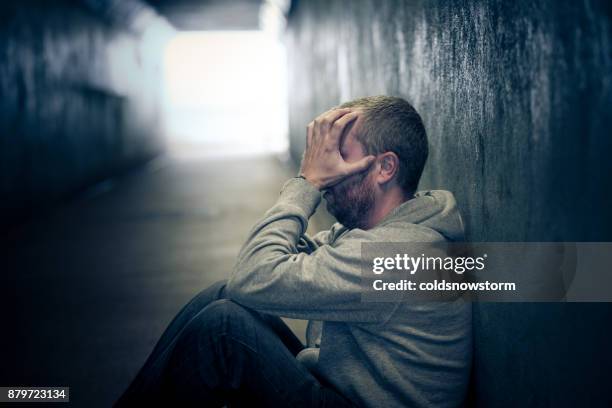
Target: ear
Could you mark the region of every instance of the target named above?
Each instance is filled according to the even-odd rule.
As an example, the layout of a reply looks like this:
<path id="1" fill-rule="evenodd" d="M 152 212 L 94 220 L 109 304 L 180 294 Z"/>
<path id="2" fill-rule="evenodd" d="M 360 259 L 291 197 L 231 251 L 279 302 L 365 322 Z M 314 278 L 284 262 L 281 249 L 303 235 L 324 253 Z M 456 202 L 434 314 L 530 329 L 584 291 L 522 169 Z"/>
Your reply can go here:
<path id="1" fill-rule="evenodd" d="M 378 161 L 376 180 L 380 185 L 385 184 L 392 180 L 395 176 L 399 170 L 399 159 L 397 155 L 393 152 L 386 152 L 378 156 L 377 163 Z"/>

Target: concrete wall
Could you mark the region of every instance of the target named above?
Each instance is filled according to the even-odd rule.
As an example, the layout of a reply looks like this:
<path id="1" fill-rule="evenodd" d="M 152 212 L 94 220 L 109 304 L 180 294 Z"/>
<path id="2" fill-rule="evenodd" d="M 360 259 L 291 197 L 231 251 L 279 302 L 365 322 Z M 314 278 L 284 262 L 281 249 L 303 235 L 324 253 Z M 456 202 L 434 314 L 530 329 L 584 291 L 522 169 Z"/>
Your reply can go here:
<path id="1" fill-rule="evenodd" d="M 161 147 L 158 117 L 160 58 L 159 50 L 148 48 L 143 34 L 128 26 L 130 15 L 122 21 L 100 13 L 105 2 L 97 1 L 98 10 L 77 1 L 62 0 L 40 1 L 27 0 L 18 2 L 3 2 L 0 6 L 0 147 L 0 225 L 12 221 L 60 199 L 74 191 L 116 173 L 157 153 Z"/>
<path id="2" fill-rule="evenodd" d="M 561 0 L 473 1 L 310 1 L 294 1 L 289 20 L 287 40 L 290 66 L 290 114 L 291 154 L 298 161 L 304 146 L 305 125 L 319 113 L 340 102 L 369 94 L 396 94 L 412 102 L 423 117 L 429 135 L 431 154 L 420 188 L 447 188 L 455 193 L 467 224 L 469 240 L 479 241 L 612 241 L 612 160 L 608 159 L 612 146 L 612 77 L 611 10 L 609 2 Z M 475 368 L 473 378 L 473 402 L 480 406 L 543 406 L 610 405 L 612 399 L 606 385 L 612 354 L 608 347 L 612 309 L 607 305 L 583 304 L 479 304 L 475 306 Z"/>

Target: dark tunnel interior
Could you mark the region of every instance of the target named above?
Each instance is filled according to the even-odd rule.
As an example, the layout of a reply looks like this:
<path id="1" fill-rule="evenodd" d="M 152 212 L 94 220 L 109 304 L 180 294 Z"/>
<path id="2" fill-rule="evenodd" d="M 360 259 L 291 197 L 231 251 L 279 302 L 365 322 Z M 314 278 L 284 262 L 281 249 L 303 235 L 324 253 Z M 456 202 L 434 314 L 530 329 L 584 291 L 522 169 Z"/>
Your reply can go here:
<path id="1" fill-rule="evenodd" d="M 130 381 L 177 310 L 199 290 L 229 275 L 243 240 L 256 220 L 274 203 L 284 182 L 295 175 L 305 147 L 305 125 L 320 113 L 347 100 L 366 95 L 388 94 L 405 97 L 421 113 L 428 134 L 430 154 L 419 190 L 445 188 L 454 192 L 472 242 L 612 242 L 612 111 L 612 5 L 606 0 L 429 1 L 417 0 L 293 0 L 21 0 L 0 3 L 0 322 L 0 386 L 71 386 L 71 403 L 83 407 L 111 406 Z M 474 357 L 467 406 L 612 407 L 610 384 L 612 309 L 610 302 L 506 303 L 473 303 Z M 323 208 L 315 214 L 308 231 L 327 229 L 333 220 Z M 291 327 L 303 338 L 304 321 L 288 320 Z"/>

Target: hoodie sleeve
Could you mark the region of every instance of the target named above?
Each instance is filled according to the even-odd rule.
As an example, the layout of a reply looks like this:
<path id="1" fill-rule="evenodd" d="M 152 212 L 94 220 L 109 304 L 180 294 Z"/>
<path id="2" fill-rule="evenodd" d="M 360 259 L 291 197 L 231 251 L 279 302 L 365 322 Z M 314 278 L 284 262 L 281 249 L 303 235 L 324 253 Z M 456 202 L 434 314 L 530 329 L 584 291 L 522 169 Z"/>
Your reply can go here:
<path id="1" fill-rule="evenodd" d="M 285 183 L 278 201 L 252 229 L 238 256 L 235 267 L 226 287 L 229 297 L 236 302 L 259 311 L 292 318 L 331 321 L 345 321 L 369 323 L 383 323 L 392 311 L 393 303 L 361 302 L 361 240 L 346 237 L 335 246 L 322 245 L 311 253 L 299 252 L 298 244 L 307 227 L 309 218 L 314 212 L 321 199 L 320 192 L 305 179 L 295 178 Z M 359 230 L 362 235 L 368 232 Z"/>
<path id="2" fill-rule="evenodd" d="M 338 230 L 342 231 L 346 229 L 343 227 L 338 223 L 337 223 L 332 226 L 330 230 L 326 230 L 318 232 L 312 237 L 305 233 L 301 236 L 298 245 L 298 251 L 301 252 L 312 253 L 321 246 L 329 244 L 335 235 L 339 233 Z"/>

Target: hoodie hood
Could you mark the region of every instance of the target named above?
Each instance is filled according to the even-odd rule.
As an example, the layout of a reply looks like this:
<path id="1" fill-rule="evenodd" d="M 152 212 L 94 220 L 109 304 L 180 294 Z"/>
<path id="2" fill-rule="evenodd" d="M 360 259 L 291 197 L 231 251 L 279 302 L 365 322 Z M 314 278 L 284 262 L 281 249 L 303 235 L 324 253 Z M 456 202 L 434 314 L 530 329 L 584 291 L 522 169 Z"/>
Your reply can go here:
<path id="1" fill-rule="evenodd" d="M 407 201 L 397 207 L 380 222 L 377 227 L 396 222 L 406 222 L 426 227 L 438 232 L 450 241 L 462 241 L 465 236 L 464 225 L 453 194 L 445 190 L 431 190 L 418 192 L 413 199 Z"/>

